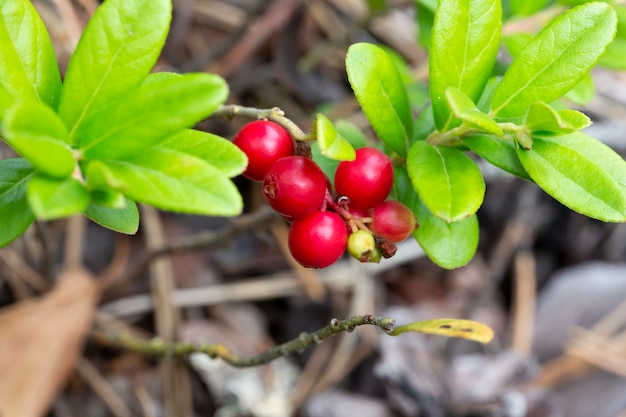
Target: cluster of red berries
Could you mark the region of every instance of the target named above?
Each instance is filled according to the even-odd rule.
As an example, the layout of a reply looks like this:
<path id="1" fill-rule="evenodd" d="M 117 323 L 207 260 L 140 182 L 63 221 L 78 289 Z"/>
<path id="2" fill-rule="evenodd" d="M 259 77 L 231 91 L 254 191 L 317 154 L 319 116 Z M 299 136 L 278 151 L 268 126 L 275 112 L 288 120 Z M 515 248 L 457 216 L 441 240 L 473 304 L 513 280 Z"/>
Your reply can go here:
<path id="1" fill-rule="evenodd" d="M 374 148 L 363 148 L 356 150 L 356 160 L 339 162 L 334 179 L 334 186 L 337 197 L 333 199 L 331 183 L 318 165 L 310 157 L 297 155 L 292 138 L 284 128 L 274 122 L 258 120 L 247 124 L 238 132 L 233 141 L 248 157 L 248 166 L 243 175 L 252 180 L 263 182 L 263 194 L 268 204 L 291 223 L 288 240 L 288 246 L 293 257 L 301 264 L 307 267 L 322 268 L 330 265 L 339 259 L 347 248 L 350 254 L 362 262 L 378 262 L 380 258 L 392 256 L 395 252 L 395 244 L 407 238 L 418 225 L 410 209 L 396 201 L 385 201 L 389 195 L 393 185 L 393 168 L 390 159 L 382 152 Z"/>

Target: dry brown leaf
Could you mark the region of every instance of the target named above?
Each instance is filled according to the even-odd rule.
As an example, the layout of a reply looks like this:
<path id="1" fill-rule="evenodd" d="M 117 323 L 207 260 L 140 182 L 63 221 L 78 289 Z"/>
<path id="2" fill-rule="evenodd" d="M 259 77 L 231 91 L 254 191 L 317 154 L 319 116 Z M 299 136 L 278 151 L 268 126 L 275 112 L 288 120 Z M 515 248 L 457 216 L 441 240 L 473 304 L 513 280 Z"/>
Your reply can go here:
<path id="1" fill-rule="evenodd" d="M 23 417 L 35 417 L 44 415 L 70 372 L 82 347 L 85 336 L 90 326 L 100 290 L 95 281 L 86 271 L 74 270 L 63 273 L 56 288 L 48 294 L 37 299 L 27 300 L 4 309 L 0 310 L 0 416 Z"/>

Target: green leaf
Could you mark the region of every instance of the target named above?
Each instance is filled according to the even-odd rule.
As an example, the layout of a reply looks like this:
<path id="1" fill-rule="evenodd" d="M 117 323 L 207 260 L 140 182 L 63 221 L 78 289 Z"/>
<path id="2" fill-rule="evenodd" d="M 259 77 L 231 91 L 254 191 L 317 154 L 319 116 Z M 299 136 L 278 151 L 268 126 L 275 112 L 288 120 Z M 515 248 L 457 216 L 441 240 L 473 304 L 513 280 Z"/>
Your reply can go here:
<path id="1" fill-rule="evenodd" d="M 626 221 L 626 162 L 610 148 L 597 140 L 581 132 L 577 132 L 568 135 L 548 137 L 533 137 L 533 146 L 531 150 L 518 149 L 518 156 L 523 166 L 537 184 L 557 200 L 573 210 L 590 217 L 605 221 L 622 222 Z"/>
<path id="2" fill-rule="evenodd" d="M 12 104 L 11 98 L 30 99 L 40 100 L 56 110 L 61 89 L 61 80 L 54 50 L 46 29 L 38 14 L 29 1 L 23 0 L 2 1 L 0 8 L 0 72 L 0 117 L 6 108 Z"/>
<path id="3" fill-rule="evenodd" d="M 508 34 L 503 37 L 503 42 L 506 49 L 510 55 L 514 58 L 518 56 L 526 45 L 534 38 L 533 34 L 525 32 L 518 32 L 516 33 Z"/>
<path id="4" fill-rule="evenodd" d="M 193 74 L 162 76 L 129 92 L 113 105 L 87 117 L 75 132 L 75 138 L 81 149 L 85 158 L 92 159 L 120 159 L 137 154 L 185 128 L 189 127 L 211 114 L 227 98 L 228 90 L 224 80 L 216 75 L 201 73 Z"/>
<path id="5" fill-rule="evenodd" d="M 431 97 L 437 129 L 441 131 L 449 130 L 453 125 L 452 114 L 446 102 L 445 92 L 448 87 L 454 87 L 460 90 L 474 102 L 478 100 L 491 73 L 499 47 L 501 28 L 501 6 L 499 0 L 440 0 L 437 9 L 431 39 L 429 66 Z"/>
<path id="6" fill-rule="evenodd" d="M 84 212 L 85 216 L 100 225 L 120 233 L 129 234 L 135 234 L 139 226 L 139 213 L 136 204 L 132 200 L 126 199 L 123 207 L 119 208 L 114 208 L 91 203 Z"/>
<path id="7" fill-rule="evenodd" d="M 469 320 L 461 319 L 445 319 L 440 319 L 421 321 L 395 327 L 389 334 L 395 336 L 408 332 L 415 332 L 433 334 L 461 338 L 478 342 L 485 344 L 489 343 L 494 337 L 494 333 L 491 328 L 481 323 Z"/>
<path id="8" fill-rule="evenodd" d="M 35 171 L 29 162 L 21 158 L 0 159 L 0 247 L 5 246 L 21 235 L 35 219 L 35 217 L 27 202 L 26 197 L 27 184 L 33 175 Z"/>
<path id="9" fill-rule="evenodd" d="M 526 180 L 533 181 L 530 177 L 519 160 L 514 143 L 510 140 L 505 140 L 501 138 L 489 135 L 471 135 L 463 138 L 463 144 L 491 164 L 503 170 Z"/>
<path id="10" fill-rule="evenodd" d="M 196 157 L 170 149 L 157 147 L 124 161 L 91 161 L 87 167 L 87 185 L 93 189 L 104 189 L 109 188 L 120 192 L 135 201 L 149 204 L 162 209 L 180 212 L 220 216 L 234 216 L 242 211 L 242 199 L 236 187 L 219 169 Z"/>
<path id="11" fill-rule="evenodd" d="M 471 126 L 487 133 L 493 134 L 497 136 L 503 136 L 504 134 L 503 130 L 495 120 L 486 114 L 477 109 L 476 106 L 469 97 L 455 87 L 448 87 L 445 92 L 447 101 L 452 111 L 457 118 L 464 121 Z"/>
<path id="12" fill-rule="evenodd" d="M 218 169 L 227 177 L 234 177 L 240 174 L 244 171 L 247 164 L 247 159 L 244 153 L 235 145 L 231 142 L 219 136 L 206 132 L 190 129 L 185 129 L 178 133 L 171 136 L 161 143 L 160 146 L 194 156 L 199 158 Z"/>
<path id="13" fill-rule="evenodd" d="M 525 126 L 529 131 L 534 132 L 541 131 L 559 133 L 569 133 L 580 130 L 591 125 L 590 119 L 583 113 L 573 110 L 566 109 L 557 111 L 546 103 L 542 102 L 536 102 L 529 107 L 525 122 Z"/>
<path id="14" fill-rule="evenodd" d="M 351 161 L 355 159 L 356 155 L 354 149 L 350 143 L 338 133 L 333 124 L 327 117 L 318 113 L 312 131 L 316 136 L 320 153 L 328 158 L 336 160 L 347 160 Z"/>
<path id="15" fill-rule="evenodd" d="M 412 233 L 429 258 L 442 267 L 452 269 L 460 267 L 468 263 L 473 257 L 477 249 L 479 237 L 479 228 L 477 216 L 473 215 L 462 220 L 449 223 L 433 215 L 415 193 L 409 179 L 407 172 L 404 168 L 396 168 L 395 177 L 395 186 L 396 198 L 412 210 L 418 221 L 419 227 Z"/>
<path id="16" fill-rule="evenodd" d="M 523 115 L 531 104 L 538 101 L 551 102 L 562 96 L 574 87 L 595 64 L 615 35 L 617 19 L 614 10 L 606 3 L 595 2 L 579 6 L 561 15 L 540 32 L 531 42 L 527 44 L 506 72 L 494 94 L 491 105 L 492 115 L 505 118 L 515 117 Z"/>
<path id="17" fill-rule="evenodd" d="M 469 157 L 459 150 L 442 146 L 433 146 L 425 142 L 417 142 L 412 146 L 407 159 L 407 167 L 413 186 L 424 203 L 433 214 L 449 222 L 463 219 L 475 213 L 482 203 L 484 197 L 485 185 L 482 175 L 477 166 Z"/>
<path id="18" fill-rule="evenodd" d="M 50 107 L 38 101 L 23 101 L 6 111 L 3 129 L 3 134 L 6 141 L 15 151 L 32 163 L 34 167 L 42 172 L 51 176 L 61 178 L 68 176 L 74 171 L 75 161 L 71 150 L 67 143 L 68 139 L 68 134 L 64 124 Z"/>
<path id="19" fill-rule="evenodd" d="M 388 146 L 401 156 L 405 156 L 412 136 L 412 118 L 409 100 L 401 78 L 396 69 L 391 59 L 382 49 L 374 45 L 365 43 L 357 43 L 350 46 L 346 59 L 346 67 L 349 81 L 357 99 L 364 112 L 380 139 Z"/>
<path id="20" fill-rule="evenodd" d="M 78 181 L 71 177 L 63 179 L 55 179 L 39 174 L 35 174 L 30 181 L 28 185 L 27 194 L 28 203 L 35 214 L 39 219 L 50 220 L 73 215 L 84 211 L 89 203 L 89 195 L 84 186 Z"/>
<path id="21" fill-rule="evenodd" d="M 139 85 L 149 73 L 159 56 L 167 34 L 171 17 L 171 0 L 108 0 L 97 9 L 84 31 L 74 53 L 71 58 L 66 72 L 59 110 L 61 116 L 70 130 L 72 138 L 76 128 L 89 116 L 119 96 Z"/>

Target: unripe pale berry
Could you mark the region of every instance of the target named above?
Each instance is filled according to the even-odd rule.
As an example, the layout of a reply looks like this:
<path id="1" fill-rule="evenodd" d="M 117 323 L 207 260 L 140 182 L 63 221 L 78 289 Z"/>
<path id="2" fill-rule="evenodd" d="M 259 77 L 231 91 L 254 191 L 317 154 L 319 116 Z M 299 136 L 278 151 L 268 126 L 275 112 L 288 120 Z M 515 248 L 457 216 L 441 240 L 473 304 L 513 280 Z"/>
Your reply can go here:
<path id="1" fill-rule="evenodd" d="M 396 243 L 404 240 L 410 236 L 417 226 L 417 222 L 413 213 L 407 206 L 397 201 L 389 200 L 378 205 L 371 210 L 371 217 L 372 221 L 370 225 L 371 230 L 378 236 L 391 243 Z"/>
<path id="2" fill-rule="evenodd" d="M 339 259 L 345 250 L 347 242 L 348 236 L 344 221 L 337 213 L 324 211 L 316 211 L 306 216 L 298 219 L 293 222 L 290 228 L 288 238 L 288 245 L 290 252 L 296 261 L 305 267 L 318 268 L 323 268 L 329 266 Z"/>
<path id="3" fill-rule="evenodd" d="M 277 160 L 272 166 L 266 175 L 263 182 L 263 193 L 266 200 L 271 207 L 280 214 L 296 219 L 316 211 L 322 204 L 326 194 L 326 177 L 317 164 L 310 159 L 300 156 L 289 156 Z"/>
<path id="4" fill-rule="evenodd" d="M 358 230 L 350 234 L 348 238 L 347 249 L 350 255 L 361 262 L 370 262 L 375 255 L 377 250 L 374 236 L 371 232 L 364 230 Z M 377 259 L 380 260 L 380 255 Z"/>
<path id="5" fill-rule="evenodd" d="M 350 207 L 356 210 L 363 209 L 369 209 L 381 203 L 388 197 L 393 185 L 393 168 L 389 157 L 377 149 L 373 148 L 361 148 L 356 150 L 356 158 L 352 161 L 343 161 L 339 163 L 335 175 L 334 181 L 337 194 L 343 196 L 347 196 L 350 200 Z"/>
<path id="6" fill-rule="evenodd" d="M 248 158 L 248 165 L 243 175 L 248 178 L 255 181 L 262 181 L 268 171 L 274 162 L 283 157 L 294 155 L 295 150 L 292 138 L 287 131 L 281 126 L 273 122 L 261 120 L 257 120 L 244 125 L 241 130 L 237 133 L 233 139 L 233 143 L 237 146 L 245 153 Z"/>

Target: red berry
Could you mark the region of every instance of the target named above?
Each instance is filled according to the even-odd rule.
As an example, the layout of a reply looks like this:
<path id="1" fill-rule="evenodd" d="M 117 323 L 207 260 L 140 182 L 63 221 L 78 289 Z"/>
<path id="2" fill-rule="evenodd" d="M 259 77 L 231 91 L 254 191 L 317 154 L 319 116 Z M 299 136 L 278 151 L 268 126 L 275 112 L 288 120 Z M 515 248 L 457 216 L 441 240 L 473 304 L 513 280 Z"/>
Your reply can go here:
<path id="1" fill-rule="evenodd" d="M 310 159 L 300 156 L 289 156 L 277 160 L 272 166 L 265 177 L 263 183 L 263 193 L 266 200 L 271 207 L 280 214 L 297 219 L 318 210 L 323 203 L 326 193 L 326 177 L 317 164 Z"/>
<path id="2" fill-rule="evenodd" d="M 343 220 L 337 213 L 324 211 L 316 211 L 305 217 L 295 220 L 291 226 L 288 237 L 288 246 L 291 253 L 295 260 L 305 267 L 318 268 L 323 268 L 329 266 L 339 259 L 346 249 L 348 234 Z"/>
<path id="3" fill-rule="evenodd" d="M 370 225 L 371 230 L 378 236 L 391 243 L 396 243 L 404 240 L 410 236 L 417 226 L 416 218 L 408 207 L 397 201 L 385 201 L 372 209 L 371 212 L 372 223 Z"/>
<path id="4" fill-rule="evenodd" d="M 267 172 L 275 161 L 283 157 L 293 155 L 295 152 L 293 141 L 289 134 L 284 128 L 277 124 L 269 121 L 258 120 L 246 124 L 236 135 L 232 142 L 241 149 L 248 157 L 248 165 L 243 175 L 248 178 L 255 181 L 262 181 Z"/>
<path id="5" fill-rule="evenodd" d="M 335 189 L 338 195 L 347 196 L 350 200 L 350 207 L 356 209 L 367 209 L 375 206 L 383 202 L 389 194 L 393 185 L 393 168 L 390 159 L 382 152 L 374 148 L 361 148 L 356 151 L 356 158 L 352 161 L 344 161 L 340 162 L 335 174 Z"/>

